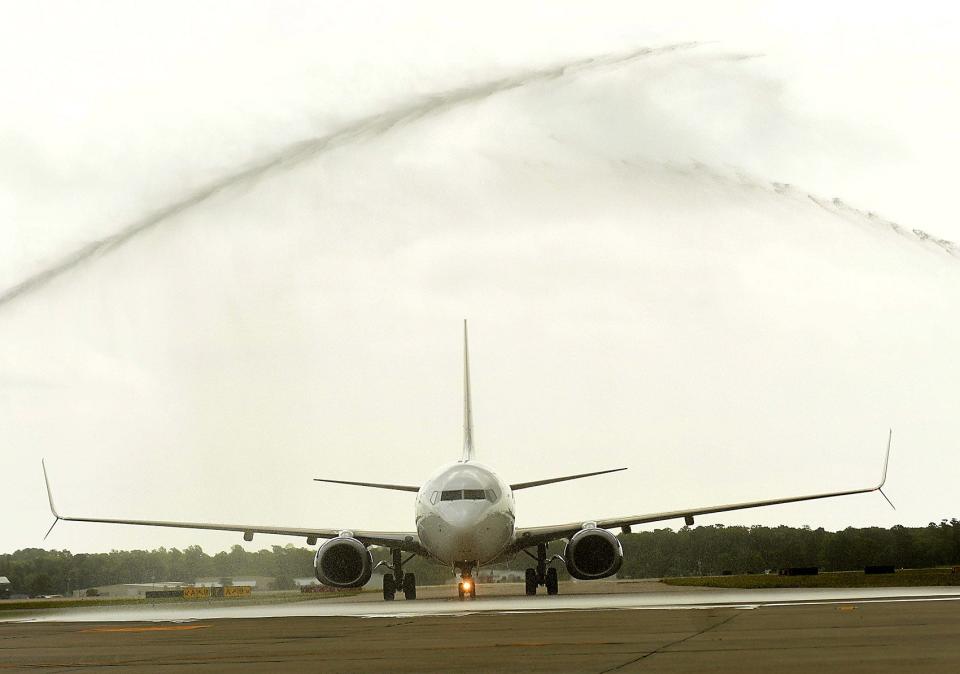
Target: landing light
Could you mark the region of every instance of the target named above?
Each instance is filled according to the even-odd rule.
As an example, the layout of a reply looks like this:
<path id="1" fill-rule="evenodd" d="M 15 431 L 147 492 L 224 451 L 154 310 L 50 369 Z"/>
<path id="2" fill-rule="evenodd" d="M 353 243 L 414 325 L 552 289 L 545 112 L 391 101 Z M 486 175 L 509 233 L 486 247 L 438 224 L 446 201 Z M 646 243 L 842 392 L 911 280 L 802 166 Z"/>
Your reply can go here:
<path id="1" fill-rule="evenodd" d="M 469 581 L 465 581 L 463 584 L 465 590 L 469 590 L 471 587 L 471 582 Z"/>

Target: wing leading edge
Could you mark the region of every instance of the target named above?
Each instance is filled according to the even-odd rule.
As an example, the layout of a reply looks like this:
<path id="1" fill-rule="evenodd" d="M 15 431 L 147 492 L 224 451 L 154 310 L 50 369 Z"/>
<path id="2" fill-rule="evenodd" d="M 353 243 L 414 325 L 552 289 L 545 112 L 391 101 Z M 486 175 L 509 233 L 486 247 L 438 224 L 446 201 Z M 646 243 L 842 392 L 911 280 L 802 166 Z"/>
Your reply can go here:
<path id="1" fill-rule="evenodd" d="M 336 538 L 342 534 L 352 535 L 366 545 L 377 545 L 400 548 L 405 551 L 423 553 L 416 532 L 380 532 L 322 528 L 300 528 L 265 525 L 225 524 L 221 523 L 126 519 L 81 517 L 61 515 L 55 506 L 45 465 L 42 460 L 42 465 L 50 508 L 55 520 L 44 537 L 48 536 L 59 520 L 69 521 L 163 527 L 219 531 L 231 531 L 243 533 L 246 540 L 250 540 L 255 533 L 292 536 L 306 538 L 308 545 L 314 545 L 318 539 Z"/>
<path id="2" fill-rule="evenodd" d="M 510 486 L 513 491 L 540 486 L 589 477 L 627 470 L 624 466 L 623 468 L 611 469 L 547 479 L 511 484 Z"/>
<path id="3" fill-rule="evenodd" d="M 591 521 L 598 528 L 611 529 L 674 519 L 685 518 L 690 524 L 695 516 L 775 505 L 865 493 L 879 492 L 893 508 L 891 501 L 882 490 L 886 480 L 892 437 L 892 429 L 889 435 L 880 482 L 875 486 L 858 489 L 727 504 L 603 519 Z M 513 549 L 518 550 L 537 544 L 571 536 L 585 526 L 583 521 L 567 524 L 517 529 Z"/>
<path id="4" fill-rule="evenodd" d="M 364 482 L 318 478 L 314 478 L 314 481 L 345 485 L 358 486 L 391 490 L 411 492 L 418 492 L 420 487 L 409 485 Z"/>

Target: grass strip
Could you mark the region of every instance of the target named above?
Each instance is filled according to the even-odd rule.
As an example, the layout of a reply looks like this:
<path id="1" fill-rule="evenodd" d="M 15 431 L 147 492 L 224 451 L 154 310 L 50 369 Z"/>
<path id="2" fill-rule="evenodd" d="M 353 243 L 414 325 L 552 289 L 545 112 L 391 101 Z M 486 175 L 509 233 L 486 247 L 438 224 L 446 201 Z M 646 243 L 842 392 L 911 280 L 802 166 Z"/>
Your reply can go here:
<path id="1" fill-rule="evenodd" d="M 936 568 L 932 569 L 911 569 L 899 570 L 893 574 L 866 574 L 861 571 L 823 572 L 815 576 L 783 576 L 771 574 L 760 574 L 665 578 L 663 582 L 669 585 L 743 589 L 778 588 L 838 588 L 885 587 L 960 586 L 960 573 L 955 573 L 949 568 Z"/>
<path id="2" fill-rule="evenodd" d="M 255 605 L 311 601 L 356 595 L 358 591 L 346 591 L 342 592 L 271 594 L 262 596 L 252 595 L 248 597 L 226 597 L 195 599 L 174 598 L 152 598 L 148 599 L 140 597 L 112 598 L 75 598 L 23 600 L 0 600 L 0 611 L 10 611 L 27 610 L 31 611 L 70 608 L 82 608 L 184 604 L 194 605 L 216 603 L 228 603 L 238 605 Z"/>

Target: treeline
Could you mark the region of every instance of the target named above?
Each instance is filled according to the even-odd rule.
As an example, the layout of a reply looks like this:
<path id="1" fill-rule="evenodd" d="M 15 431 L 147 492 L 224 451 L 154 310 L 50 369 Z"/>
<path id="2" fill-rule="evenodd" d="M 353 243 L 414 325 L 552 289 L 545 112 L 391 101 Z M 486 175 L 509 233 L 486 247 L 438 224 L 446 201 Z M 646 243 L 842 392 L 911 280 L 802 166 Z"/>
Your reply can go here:
<path id="1" fill-rule="evenodd" d="M 65 550 L 22 549 L 11 554 L 0 555 L 0 576 L 7 576 L 14 592 L 30 594 L 66 594 L 74 590 L 98 586 L 128 583 L 172 581 L 192 582 L 201 577 L 260 576 L 288 579 L 312 575 L 313 550 L 289 545 L 249 552 L 237 544 L 230 551 L 209 555 L 198 546 L 190 546 L 183 550 L 159 548 L 154 550 L 112 551 L 108 553 L 73 554 Z"/>
<path id="2" fill-rule="evenodd" d="M 795 566 L 817 566 L 824 570 L 852 570 L 875 564 L 891 564 L 903 569 L 960 564 L 960 520 L 952 519 L 915 528 L 902 527 L 849 529 L 833 532 L 805 527 L 746 527 L 702 526 L 677 530 L 666 529 L 621 535 L 625 558 L 620 577 L 637 578 L 759 572 Z M 113 584 L 170 581 L 192 582 L 199 577 L 263 576 L 279 579 L 278 587 L 291 587 L 293 578 L 312 576 L 314 549 L 285 545 L 250 553 L 237 544 L 230 551 L 208 555 L 200 548 L 118 551 L 90 554 L 73 554 L 65 550 L 26 549 L 0 556 L 0 576 L 8 576 L 14 591 L 30 594 L 65 594 L 74 590 Z M 451 570 L 416 557 L 404 569 L 416 573 L 420 584 L 440 583 L 453 578 Z M 534 563 L 522 552 L 512 562 L 497 566 L 520 570 Z M 561 541 L 550 546 L 550 554 L 563 554 Z M 374 549 L 375 561 L 387 558 L 387 550 Z"/>
<path id="3" fill-rule="evenodd" d="M 190 546 L 183 550 L 159 548 L 154 550 L 112 551 L 108 553 L 74 554 L 66 550 L 23 549 L 10 554 L 0 554 L 0 576 L 6 576 L 11 582 L 13 592 L 33 595 L 68 594 L 75 590 L 115 584 L 176 581 L 191 583 L 202 577 L 223 578 L 241 576 L 261 576 L 275 578 L 274 589 L 293 589 L 293 578 L 314 577 L 313 561 L 316 550 L 288 544 L 250 552 L 236 544 L 229 550 L 209 555 L 199 546 Z M 415 572 L 421 584 L 441 583 L 453 577 L 453 571 L 417 557 L 403 568 Z M 390 560 L 387 549 L 373 548 L 374 561 Z"/>
<path id="4" fill-rule="evenodd" d="M 753 573 L 798 566 L 816 566 L 826 571 L 858 570 L 868 565 L 893 565 L 899 568 L 916 568 L 960 564 L 960 521 L 955 518 L 915 529 L 897 525 L 891 528 L 849 528 L 835 532 L 805 527 L 745 527 L 703 526 L 675 531 L 663 529 L 620 536 L 624 551 L 624 563 L 619 576 L 636 578 Z"/>

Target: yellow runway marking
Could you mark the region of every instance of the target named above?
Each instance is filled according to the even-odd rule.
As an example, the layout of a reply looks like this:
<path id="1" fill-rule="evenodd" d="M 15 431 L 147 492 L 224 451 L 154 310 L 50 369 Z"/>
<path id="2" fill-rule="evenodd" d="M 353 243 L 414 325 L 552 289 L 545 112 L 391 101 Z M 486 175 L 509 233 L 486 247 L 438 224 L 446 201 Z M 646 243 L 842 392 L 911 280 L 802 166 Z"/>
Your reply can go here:
<path id="1" fill-rule="evenodd" d="M 200 624 L 194 625 L 155 626 L 127 627 L 103 627 L 81 630 L 81 632 L 90 633 L 136 632 L 171 631 L 183 631 L 200 629 L 212 626 L 208 624 Z"/>

